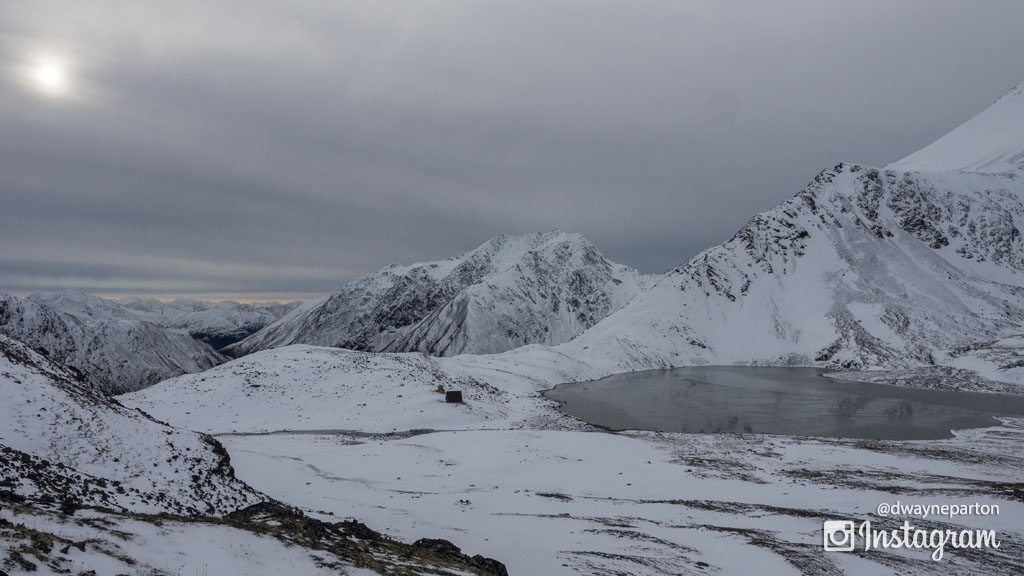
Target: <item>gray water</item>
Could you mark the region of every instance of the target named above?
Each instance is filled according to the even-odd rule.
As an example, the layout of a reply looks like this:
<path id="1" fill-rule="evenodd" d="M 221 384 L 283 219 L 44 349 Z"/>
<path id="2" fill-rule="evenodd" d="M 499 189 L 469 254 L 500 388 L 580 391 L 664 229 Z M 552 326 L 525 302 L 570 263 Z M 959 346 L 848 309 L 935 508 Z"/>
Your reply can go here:
<path id="1" fill-rule="evenodd" d="M 748 367 L 691 367 L 620 374 L 594 381 L 559 385 L 544 395 L 560 402 L 562 411 L 590 423 L 607 428 L 700 433 L 756 433 L 832 437 L 884 439 L 934 439 L 951 437 L 951 430 L 998 425 L 993 416 L 1024 416 L 1024 397 L 996 394 L 916 389 L 877 384 L 844 381 L 823 377 L 824 371 L 810 368 Z"/>

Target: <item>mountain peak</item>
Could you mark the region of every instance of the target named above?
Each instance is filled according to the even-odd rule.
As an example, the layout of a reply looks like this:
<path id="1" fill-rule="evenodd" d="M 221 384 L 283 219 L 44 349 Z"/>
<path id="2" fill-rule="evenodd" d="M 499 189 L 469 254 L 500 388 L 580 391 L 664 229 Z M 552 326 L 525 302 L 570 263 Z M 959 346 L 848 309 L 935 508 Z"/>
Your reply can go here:
<path id="1" fill-rule="evenodd" d="M 1024 81 L 1011 89 L 987 109 L 928 146 L 888 166 L 889 169 L 928 172 L 956 171 L 990 173 L 1024 172 Z"/>
<path id="2" fill-rule="evenodd" d="M 289 315 L 227 350 L 234 355 L 296 343 L 325 345 L 362 350 L 423 351 L 436 355 L 452 355 L 465 352 L 492 353 L 531 343 L 554 344 L 568 340 L 627 302 L 648 280 L 636 270 L 610 262 L 582 235 L 558 230 L 521 234 L 502 234 L 457 257 L 405 266 L 393 265 L 350 282 L 333 295 L 292 311 Z"/>
<path id="3" fill-rule="evenodd" d="M 493 237 L 471 252 L 475 252 L 488 249 L 509 247 L 514 248 L 534 249 L 544 245 L 563 242 L 568 242 L 590 244 L 588 240 L 578 233 L 571 233 L 558 229 L 553 230 L 516 234 L 500 234 Z"/>

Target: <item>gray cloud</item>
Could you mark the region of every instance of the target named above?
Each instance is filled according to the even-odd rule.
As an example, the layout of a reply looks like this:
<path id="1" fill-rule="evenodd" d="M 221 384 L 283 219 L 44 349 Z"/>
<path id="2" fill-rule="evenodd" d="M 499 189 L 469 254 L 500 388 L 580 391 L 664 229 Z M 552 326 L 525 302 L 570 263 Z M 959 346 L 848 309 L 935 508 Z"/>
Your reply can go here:
<path id="1" fill-rule="evenodd" d="M 110 293 L 253 293 L 321 292 L 391 262 L 442 258 L 471 248 L 495 234 L 560 228 L 583 233 L 616 260 L 650 271 L 665 270 L 729 236 L 755 212 L 768 209 L 799 190 L 819 170 L 843 160 L 882 165 L 918 149 L 982 109 L 1024 76 L 1022 68 L 1024 5 L 1016 1 L 978 3 L 919 1 L 688 3 L 669 1 L 547 0 L 543 2 L 444 0 L 353 3 L 306 0 L 299 2 L 90 2 L 36 0 L 0 4 L 0 290 L 20 292 L 75 287 Z M 66 98 L 43 98 L 26 87 L 16 71 L 41 50 L 67 55 L 74 91 Z"/>

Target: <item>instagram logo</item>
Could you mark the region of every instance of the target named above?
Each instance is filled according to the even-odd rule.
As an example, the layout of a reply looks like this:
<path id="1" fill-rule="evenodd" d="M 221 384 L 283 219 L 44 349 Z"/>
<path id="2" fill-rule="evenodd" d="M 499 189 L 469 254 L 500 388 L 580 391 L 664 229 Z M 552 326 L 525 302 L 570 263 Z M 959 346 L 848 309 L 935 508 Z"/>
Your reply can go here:
<path id="1" fill-rule="evenodd" d="M 853 551 L 855 547 L 855 522 L 846 520 L 840 520 L 838 521 L 825 521 L 823 525 L 823 545 L 825 551 L 836 552 L 846 552 Z"/>

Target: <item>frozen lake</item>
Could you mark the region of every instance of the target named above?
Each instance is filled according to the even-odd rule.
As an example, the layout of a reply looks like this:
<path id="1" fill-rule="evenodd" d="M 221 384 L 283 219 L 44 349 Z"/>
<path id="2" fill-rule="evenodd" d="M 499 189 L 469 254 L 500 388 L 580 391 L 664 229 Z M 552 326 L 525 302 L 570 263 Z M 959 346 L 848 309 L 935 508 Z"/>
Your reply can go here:
<path id="1" fill-rule="evenodd" d="M 808 368 L 750 367 L 715 366 L 646 371 L 615 375 L 600 380 L 559 385 L 544 395 L 560 402 L 565 413 L 606 428 L 702 433 L 756 433 L 832 437 L 884 439 L 928 439 L 949 438 L 953 429 L 985 427 L 996 424 L 995 416 L 1024 416 L 1024 396 L 917 389 L 878 384 L 843 381 L 824 377 L 824 370 Z"/>

